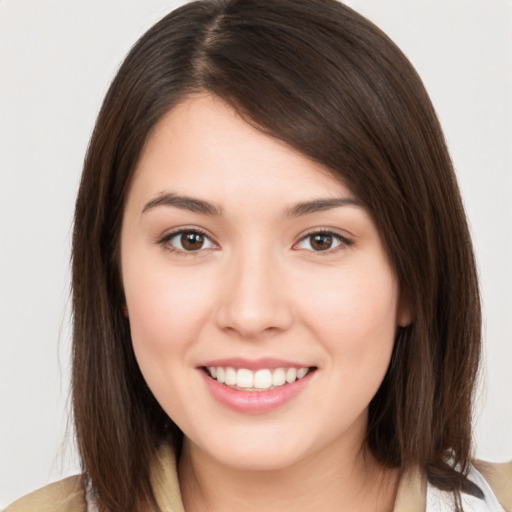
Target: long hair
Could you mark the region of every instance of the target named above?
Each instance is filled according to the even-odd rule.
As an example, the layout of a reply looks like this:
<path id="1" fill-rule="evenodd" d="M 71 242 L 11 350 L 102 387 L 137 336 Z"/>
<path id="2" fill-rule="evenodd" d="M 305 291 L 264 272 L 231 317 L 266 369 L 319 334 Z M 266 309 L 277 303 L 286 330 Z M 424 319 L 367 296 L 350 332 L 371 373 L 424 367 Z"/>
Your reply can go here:
<path id="1" fill-rule="evenodd" d="M 127 318 L 123 314 L 124 298 L 119 266 L 119 244 L 124 205 L 133 172 L 150 131 L 163 115 L 192 93 L 207 91 L 223 99 L 251 124 L 326 167 L 353 191 L 372 215 L 401 288 L 415 317 L 411 325 L 398 330 L 388 373 L 370 405 L 366 445 L 381 463 L 404 471 L 413 466 L 423 468 L 436 486 L 456 492 L 475 491 L 464 475 L 471 456 L 472 397 L 480 354 L 481 316 L 475 265 L 467 224 L 453 168 L 434 109 L 416 71 L 390 39 L 366 19 L 335 0 L 207 0 L 189 3 L 166 16 L 141 38 L 126 57 L 105 98 L 87 152 L 76 207 L 73 240 L 72 275 L 74 329 L 72 391 L 77 440 L 84 471 L 103 510 L 130 512 L 155 503 L 149 477 L 149 468 L 161 443 L 173 443 L 178 450 L 182 434 L 149 391 L 134 357 Z"/>

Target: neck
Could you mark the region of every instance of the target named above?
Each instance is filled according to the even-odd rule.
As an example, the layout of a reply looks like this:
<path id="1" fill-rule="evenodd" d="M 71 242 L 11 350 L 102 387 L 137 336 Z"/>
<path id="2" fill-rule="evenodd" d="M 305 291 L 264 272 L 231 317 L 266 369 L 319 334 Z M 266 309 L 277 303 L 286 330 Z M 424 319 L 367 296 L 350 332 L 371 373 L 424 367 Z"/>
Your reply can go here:
<path id="1" fill-rule="evenodd" d="M 398 483 L 398 471 L 382 467 L 367 450 L 346 450 L 344 454 L 330 446 L 322 453 L 318 453 L 285 468 L 269 470 L 249 470 L 230 467 L 219 463 L 185 438 L 179 465 L 179 477 L 183 503 L 187 512 L 234 512 L 242 509 L 247 512 L 279 512 L 297 511 L 310 512 L 321 510 L 325 512 L 392 512 Z"/>

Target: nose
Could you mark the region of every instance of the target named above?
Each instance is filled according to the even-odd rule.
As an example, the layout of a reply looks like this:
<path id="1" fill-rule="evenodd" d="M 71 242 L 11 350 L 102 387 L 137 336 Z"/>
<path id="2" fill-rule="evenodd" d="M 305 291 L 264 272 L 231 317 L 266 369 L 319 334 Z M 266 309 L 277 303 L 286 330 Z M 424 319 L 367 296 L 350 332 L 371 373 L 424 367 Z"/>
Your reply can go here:
<path id="1" fill-rule="evenodd" d="M 233 257 L 219 287 L 219 300 L 215 314 L 216 324 L 223 330 L 238 334 L 242 338 L 255 339 L 266 334 L 282 332 L 290 328 L 293 320 L 293 310 L 291 302 L 287 298 L 287 290 L 283 269 L 275 257 L 268 253 L 264 253 L 253 249 L 244 256 Z"/>

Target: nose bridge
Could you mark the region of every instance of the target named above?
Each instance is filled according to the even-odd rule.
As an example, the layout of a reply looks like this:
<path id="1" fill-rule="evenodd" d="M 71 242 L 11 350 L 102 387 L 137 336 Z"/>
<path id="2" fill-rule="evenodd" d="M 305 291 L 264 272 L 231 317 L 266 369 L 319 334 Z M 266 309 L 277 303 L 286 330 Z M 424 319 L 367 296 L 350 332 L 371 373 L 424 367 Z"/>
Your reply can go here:
<path id="1" fill-rule="evenodd" d="M 263 332 L 284 330 L 289 327 L 291 320 L 291 305 L 287 300 L 285 287 L 283 285 L 283 272 L 280 259 L 268 244 L 253 243 L 234 252 L 231 259 L 227 262 L 226 277 L 222 284 L 223 292 L 217 311 L 217 320 L 221 328 L 237 331 L 242 337 L 254 337 Z"/>

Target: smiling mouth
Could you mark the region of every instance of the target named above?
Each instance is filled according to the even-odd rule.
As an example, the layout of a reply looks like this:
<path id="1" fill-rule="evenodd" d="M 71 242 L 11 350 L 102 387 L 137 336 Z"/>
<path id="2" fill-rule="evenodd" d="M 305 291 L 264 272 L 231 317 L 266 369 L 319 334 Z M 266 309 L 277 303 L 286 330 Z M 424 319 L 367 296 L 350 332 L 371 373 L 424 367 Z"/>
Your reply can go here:
<path id="1" fill-rule="evenodd" d="M 210 378 L 230 388 L 242 391 L 248 391 L 259 392 L 272 390 L 286 385 L 302 379 L 307 375 L 315 370 L 317 367 L 302 367 L 298 368 L 292 367 L 287 368 L 261 369 L 254 371 L 244 368 L 236 369 L 232 367 L 211 366 L 203 367 L 203 369 Z"/>

